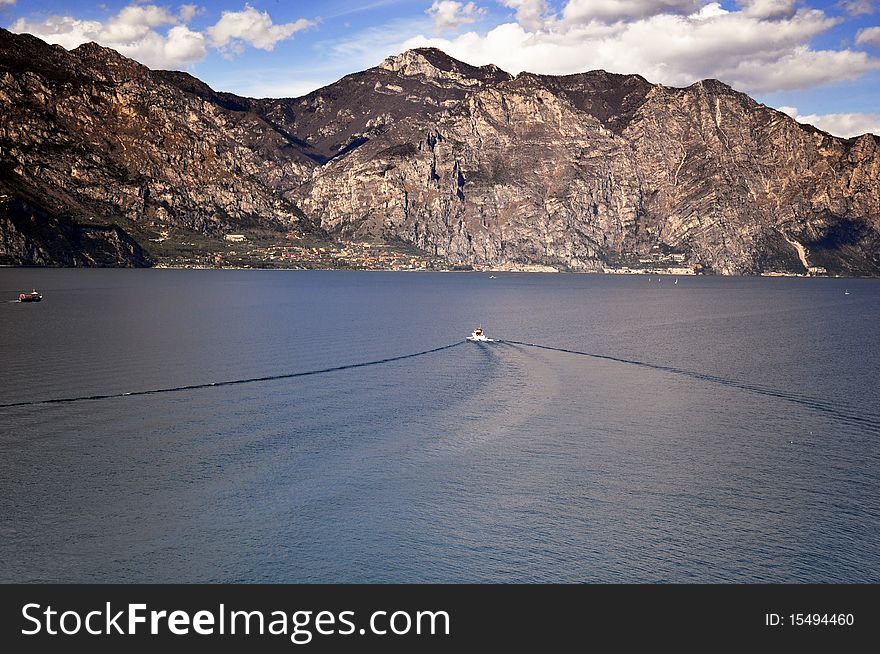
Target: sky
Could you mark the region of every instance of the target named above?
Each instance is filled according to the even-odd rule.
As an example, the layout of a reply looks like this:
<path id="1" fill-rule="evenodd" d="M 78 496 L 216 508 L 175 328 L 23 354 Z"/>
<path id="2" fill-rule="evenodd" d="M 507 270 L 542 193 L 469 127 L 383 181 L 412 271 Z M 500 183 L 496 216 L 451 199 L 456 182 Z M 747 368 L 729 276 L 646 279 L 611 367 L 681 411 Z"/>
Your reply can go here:
<path id="1" fill-rule="evenodd" d="M 218 90 L 254 97 L 297 97 L 412 47 L 433 46 L 474 65 L 493 63 L 513 74 L 525 71 L 560 75 L 602 68 L 619 73 L 639 73 L 651 82 L 683 87 L 703 78 L 717 78 L 798 119 L 844 137 L 880 131 L 880 0 L 513 0 L 231 0 L 174 4 L 137 0 L 97 3 L 85 1 L 0 0 L 0 24 L 14 32 L 26 32 L 68 48 L 93 40 L 154 68 L 186 70 Z"/>

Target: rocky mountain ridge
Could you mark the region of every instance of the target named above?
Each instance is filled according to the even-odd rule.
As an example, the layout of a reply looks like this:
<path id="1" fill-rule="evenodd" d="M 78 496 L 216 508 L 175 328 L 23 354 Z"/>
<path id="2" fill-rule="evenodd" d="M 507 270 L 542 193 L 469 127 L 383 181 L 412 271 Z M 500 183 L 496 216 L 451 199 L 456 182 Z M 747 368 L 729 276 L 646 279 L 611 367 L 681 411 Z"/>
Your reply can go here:
<path id="1" fill-rule="evenodd" d="M 150 70 L 107 49 L 90 43 L 69 52 L 30 36 L 0 31 L 0 193 L 17 202 L 15 227 L 0 203 L 0 261 L 70 265 L 72 259 L 37 253 L 49 223 L 117 228 L 146 252 L 107 246 L 96 262 L 135 266 L 159 261 L 149 241 L 188 239 L 191 233 L 220 240 L 227 233 L 252 230 L 305 237 L 397 242 L 461 266 L 513 267 L 542 266 L 575 271 L 638 269 L 670 260 L 683 269 L 730 274 L 772 272 L 880 275 L 880 139 L 872 135 L 843 140 L 802 124 L 713 79 L 681 89 L 655 85 L 641 77 L 596 71 L 564 76 L 507 73 L 494 66 L 473 67 L 432 48 L 411 50 L 297 99 L 253 99 L 215 91 L 187 73 Z M 21 216 L 21 202 L 45 221 L 31 236 Z M 58 252 L 58 241 L 44 253 Z"/>

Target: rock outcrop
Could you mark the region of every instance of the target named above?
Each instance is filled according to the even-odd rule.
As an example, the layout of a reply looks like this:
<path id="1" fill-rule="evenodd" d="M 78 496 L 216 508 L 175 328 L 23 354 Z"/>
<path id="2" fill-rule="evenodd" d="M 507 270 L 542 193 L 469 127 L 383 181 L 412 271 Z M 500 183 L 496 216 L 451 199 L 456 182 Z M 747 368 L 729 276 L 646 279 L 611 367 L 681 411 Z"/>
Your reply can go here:
<path id="1" fill-rule="evenodd" d="M 796 121 L 712 79 L 682 89 L 653 85 L 641 77 L 595 71 L 571 76 L 510 75 L 494 66 L 470 66 L 434 49 L 411 50 L 298 99 L 252 99 L 215 91 L 185 72 L 153 71 L 93 43 L 69 52 L 29 36 L 0 31 L 0 192 L 78 227 L 110 227 L 136 240 L 255 229 L 318 233 L 330 238 L 367 238 L 406 243 L 457 264 L 505 266 L 543 265 L 565 270 L 594 271 L 646 260 L 660 251 L 686 266 L 724 274 L 823 271 L 842 274 L 880 275 L 880 139 L 872 134 L 843 140 Z M 7 218 L 0 231 L 7 234 L 6 260 L 65 264 L 69 261 L 24 245 L 27 229 Z M 133 254 L 127 264 L 148 261 Z"/>
<path id="2" fill-rule="evenodd" d="M 42 208 L 33 206 L 22 200 L 6 196 L 0 198 L 0 265 L 62 266 L 73 267 L 146 267 L 152 263 L 135 240 L 117 225 L 82 225 L 63 216 L 54 215 Z"/>

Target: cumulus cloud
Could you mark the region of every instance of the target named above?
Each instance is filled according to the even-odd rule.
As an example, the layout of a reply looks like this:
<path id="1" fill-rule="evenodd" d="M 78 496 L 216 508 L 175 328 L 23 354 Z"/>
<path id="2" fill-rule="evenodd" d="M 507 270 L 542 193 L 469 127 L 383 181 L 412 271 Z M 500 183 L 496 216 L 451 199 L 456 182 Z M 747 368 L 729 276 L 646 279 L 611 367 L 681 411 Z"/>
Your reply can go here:
<path id="1" fill-rule="evenodd" d="M 526 29 L 536 30 L 541 28 L 548 19 L 551 13 L 549 6 L 546 0 L 498 0 L 502 5 L 515 10 L 516 21 Z"/>
<path id="2" fill-rule="evenodd" d="M 178 21 L 178 17 L 172 14 L 165 8 L 152 5 L 131 5 L 124 8 L 116 15 L 110 18 L 101 28 L 101 35 L 103 39 L 113 42 L 131 44 L 145 37 L 153 28 L 173 24 Z"/>
<path id="3" fill-rule="evenodd" d="M 843 0 L 837 4 L 850 15 L 855 16 L 867 14 L 873 14 L 875 10 L 873 0 Z"/>
<path id="4" fill-rule="evenodd" d="M 183 22 L 187 23 L 200 14 L 204 13 L 204 9 L 194 4 L 185 4 L 180 7 L 179 12 L 180 17 Z"/>
<path id="5" fill-rule="evenodd" d="M 72 49 L 84 43 L 92 41 L 111 48 L 152 68 L 184 68 L 206 57 L 210 46 L 223 49 L 227 54 L 242 52 L 245 44 L 270 51 L 279 41 L 289 38 L 296 32 L 312 25 L 311 21 L 303 19 L 287 24 L 275 25 L 267 12 L 259 12 L 248 5 L 240 12 L 225 11 L 215 25 L 207 29 L 207 34 L 189 28 L 187 24 L 204 10 L 194 4 L 183 4 L 176 13 L 163 6 L 138 3 L 131 3 L 105 21 L 83 20 L 67 15 L 54 15 L 38 20 L 18 19 L 9 28 L 15 32 L 27 32 L 48 42 Z"/>
<path id="6" fill-rule="evenodd" d="M 571 0 L 563 7 L 562 18 L 532 18 L 501 24 L 485 33 L 470 32 L 451 38 L 417 36 L 398 45 L 399 49 L 433 45 L 462 60 L 476 64 L 495 63 L 513 74 L 524 70 L 543 73 L 566 74 L 601 68 L 615 72 L 642 74 L 651 81 L 683 87 L 703 78 L 716 77 L 746 92 L 759 93 L 807 88 L 828 83 L 855 79 L 872 70 L 880 69 L 880 59 L 854 49 L 813 49 L 811 42 L 844 19 L 785 0 L 743 0 L 735 10 L 726 10 L 718 3 L 692 3 L 676 0 L 667 0 L 664 11 L 655 13 L 656 2 L 612 0 L 583 3 L 579 0 Z M 594 19 L 575 20 L 574 8 L 592 6 Z M 617 20 L 607 9 L 626 7 L 630 17 Z M 595 11 L 600 7 L 607 8 L 601 21 Z M 692 5 L 697 10 L 687 15 L 680 13 Z M 504 0 L 505 5 L 522 0 Z"/>
<path id="7" fill-rule="evenodd" d="M 0 0 L 0 6 L 4 6 L 5 5 L 10 6 L 16 4 L 16 0 Z"/>
<path id="8" fill-rule="evenodd" d="M 100 22 L 79 20 L 69 16 L 50 16 L 40 22 L 32 22 L 20 17 L 10 27 L 11 31 L 19 33 L 29 33 L 53 44 L 58 44 L 68 49 L 72 49 L 85 42 L 99 40 L 103 26 Z"/>
<path id="9" fill-rule="evenodd" d="M 205 40 L 202 34 L 191 30 L 186 25 L 177 25 L 168 30 L 164 37 L 152 30 L 133 47 L 122 47 L 118 48 L 120 52 L 149 66 L 171 68 L 185 67 L 194 62 L 201 60 L 206 54 Z"/>
<path id="10" fill-rule="evenodd" d="M 455 29 L 462 25 L 474 22 L 478 16 L 486 13 L 485 8 L 477 7 L 472 1 L 466 4 L 452 0 L 435 0 L 429 9 L 424 12 L 432 17 L 435 29 L 441 31 Z"/>
<path id="11" fill-rule="evenodd" d="M 595 21 L 608 22 L 614 22 L 627 19 L 635 19 L 669 13 L 689 14 L 695 12 L 704 4 L 703 0 L 569 0 L 563 11 L 563 19 L 570 23 Z"/>
<path id="12" fill-rule="evenodd" d="M 213 46 L 220 48 L 246 43 L 262 50 L 271 51 L 278 42 L 289 38 L 297 32 L 315 25 L 313 21 L 305 19 L 301 19 L 285 24 L 274 24 L 267 11 L 260 12 L 248 4 L 242 11 L 223 11 L 220 19 L 214 26 L 207 28 L 207 33 Z"/>
<path id="13" fill-rule="evenodd" d="M 760 19 L 774 19 L 792 16 L 796 11 L 796 6 L 799 0 L 738 0 L 738 4 L 742 7 L 743 13 L 748 16 Z"/>
<path id="14" fill-rule="evenodd" d="M 11 31 L 30 33 L 48 42 L 70 49 L 87 42 L 94 41 L 118 51 L 153 68 L 184 67 L 203 58 L 208 53 L 203 35 L 188 28 L 184 23 L 193 15 L 190 4 L 183 6 L 177 15 L 165 8 L 153 5 L 129 5 L 105 21 L 81 20 L 71 16 L 50 16 L 39 21 L 30 21 L 21 17 L 10 26 Z M 156 28 L 167 28 L 163 34 Z"/>
<path id="15" fill-rule="evenodd" d="M 865 45 L 869 46 L 880 47 L 880 27 L 871 27 L 860 30 L 857 35 L 856 42 L 859 45 Z"/>
<path id="16" fill-rule="evenodd" d="M 814 114 L 800 115 L 796 107 L 782 106 L 778 109 L 803 124 L 809 124 L 837 136 L 848 138 L 868 133 L 880 135 L 880 115 L 873 113 L 848 113 Z"/>

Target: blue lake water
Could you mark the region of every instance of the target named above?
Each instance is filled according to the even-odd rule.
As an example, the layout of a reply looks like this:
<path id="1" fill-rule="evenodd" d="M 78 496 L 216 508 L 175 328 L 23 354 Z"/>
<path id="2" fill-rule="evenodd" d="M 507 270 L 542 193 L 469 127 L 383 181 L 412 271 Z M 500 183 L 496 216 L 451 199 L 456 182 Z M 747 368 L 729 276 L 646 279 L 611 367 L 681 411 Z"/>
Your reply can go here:
<path id="1" fill-rule="evenodd" d="M 177 387 L 310 371 L 412 354 L 460 342 L 478 322 L 497 339 L 548 346 L 467 343 L 423 356 L 300 377 L 145 395 L 0 408 L 0 581 L 538 582 L 880 582 L 880 280 L 692 277 L 661 278 L 578 275 L 383 273 L 316 271 L 224 271 L 0 269 L 0 300 L 37 287 L 46 297 L 40 304 L 0 303 L 0 405 Z"/>

